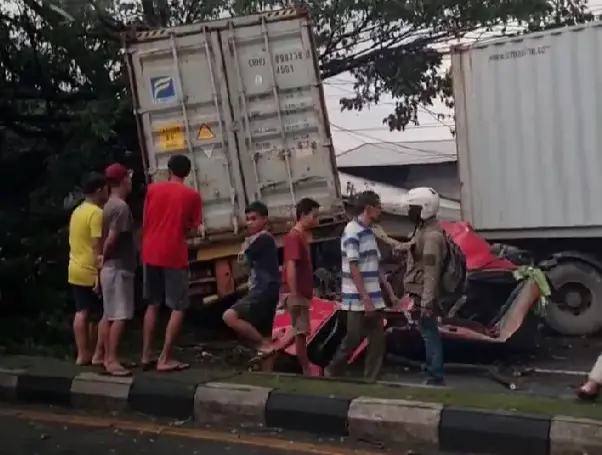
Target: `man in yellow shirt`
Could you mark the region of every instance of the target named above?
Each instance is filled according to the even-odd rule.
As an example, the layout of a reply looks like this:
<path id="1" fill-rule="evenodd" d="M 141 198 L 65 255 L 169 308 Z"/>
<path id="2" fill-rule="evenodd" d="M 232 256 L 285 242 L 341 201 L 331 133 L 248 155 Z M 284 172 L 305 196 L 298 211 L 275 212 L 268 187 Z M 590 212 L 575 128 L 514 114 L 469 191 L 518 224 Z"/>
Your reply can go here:
<path id="1" fill-rule="evenodd" d="M 106 324 L 101 323 L 97 330 L 96 324 L 102 317 L 103 310 L 98 281 L 98 272 L 99 258 L 101 254 L 101 244 L 103 213 L 102 206 L 108 197 L 108 189 L 105 177 L 100 174 L 93 173 L 86 176 L 81 184 L 85 199 L 72 213 L 69 228 L 69 242 L 70 248 L 68 274 L 68 281 L 72 290 L 75 303 L 75 314 L 73 324 L 74 335 L 77 348 L 77 358 L 76 363 L 80 365 L 95 364 L 104 364 L 104 343 L 106 336 Z M 93 333 L 97 331 L 98 335 L 94 353 L 92 352 L 94 340 Z"/>

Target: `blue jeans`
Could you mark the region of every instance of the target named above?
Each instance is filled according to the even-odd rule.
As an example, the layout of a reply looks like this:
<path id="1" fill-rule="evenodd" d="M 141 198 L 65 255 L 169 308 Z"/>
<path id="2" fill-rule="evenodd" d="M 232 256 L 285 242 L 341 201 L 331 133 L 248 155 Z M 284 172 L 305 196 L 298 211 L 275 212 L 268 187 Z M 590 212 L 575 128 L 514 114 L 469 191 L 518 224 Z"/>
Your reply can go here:
<path id="1" fill-rule="evenodd" d="M 418 319 L 418 329 L 422 337 L 425 348 L 426 370 L 430 380 L 442 381 L 444 376 L 443 350 L 441 337 L 437 325 L 437 320 L 435 316 Z"/>

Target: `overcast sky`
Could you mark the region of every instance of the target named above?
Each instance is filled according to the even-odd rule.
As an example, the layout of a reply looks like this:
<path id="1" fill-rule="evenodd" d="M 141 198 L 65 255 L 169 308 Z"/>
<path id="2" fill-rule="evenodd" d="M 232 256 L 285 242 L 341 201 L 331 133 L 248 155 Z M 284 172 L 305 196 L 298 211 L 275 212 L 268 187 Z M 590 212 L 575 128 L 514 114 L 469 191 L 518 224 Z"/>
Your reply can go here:
<path id="1" fill-rule="evenodd" d="M 352 95 L 352 78 L 348 76 L 339 76 L 325 81 L 325 93 L 336 153 L 353 148 L 368 142 L 395 142 L 452 139 L 450 128 L 453 124 L 453 113 L 439 102 L 429 109 L 432 112 L 421 111 L 419 115 L 420 126 L 409 126 L 405 132 L 389 132 L 387 126 L 382 124 L 382 119 L 391 112 L 393 107 L 391 99 L 383 99 L 383 102 L 367 111 L 357 112 L 341 112 L 338 100 L 340 96 Z M 597 14 L 602 14 L 602 0 L 590 0 L 590 9 Z M 446 116 L 444 121 L 437 120 L 437 114 L 442 114 Z M 448 59 L 445 63 L 449 64 Z"/>

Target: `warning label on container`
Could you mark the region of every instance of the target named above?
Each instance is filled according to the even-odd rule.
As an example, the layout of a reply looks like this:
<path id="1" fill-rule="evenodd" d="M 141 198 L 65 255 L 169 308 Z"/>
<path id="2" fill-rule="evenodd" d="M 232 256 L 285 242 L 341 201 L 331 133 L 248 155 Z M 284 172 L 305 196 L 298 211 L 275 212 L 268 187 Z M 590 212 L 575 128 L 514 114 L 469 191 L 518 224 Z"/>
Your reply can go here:
<path id="1" fill-rule="evenodd" d="M 197 140 L 210 140 L 215 138 L 215 134 L 214 134 L 209 126 L 205 124 L 201 124 L 199 128 L 197 136 Z"/>
<path id="2" fill-rule="evenodd" d="M 168 125 L 164 127 L 159 130 L 159 146 L 162 151 L 167 151 L 176 150 L 184 148 L 186 143 L 184 129 L 181 125 L 175 124 L 173 125 Z"/>

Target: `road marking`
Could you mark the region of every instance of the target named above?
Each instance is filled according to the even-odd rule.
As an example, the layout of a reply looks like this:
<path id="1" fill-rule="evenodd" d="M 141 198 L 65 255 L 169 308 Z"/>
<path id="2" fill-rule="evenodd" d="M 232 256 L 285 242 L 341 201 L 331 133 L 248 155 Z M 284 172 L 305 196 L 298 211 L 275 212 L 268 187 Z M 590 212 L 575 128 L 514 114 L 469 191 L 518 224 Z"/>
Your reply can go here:
<path id="1" fill-rule="evenodd" d="M 191 439 L 212 441 L 230 444 L 239 444 L 257 447 L 316 455 L 383 455 L 383 452 L 376 452 L 308 443 L 283 440 L 266 437 L 227 433 L 191 428 L 181 428 L 153 423 L 121 420 L 90 416 L 59 414 L 21 409 L 1 409 L 0 416 L 31 420 L 39 422 L 71 425 L 102 429 L 115 429 L 179 437 Z"/>

